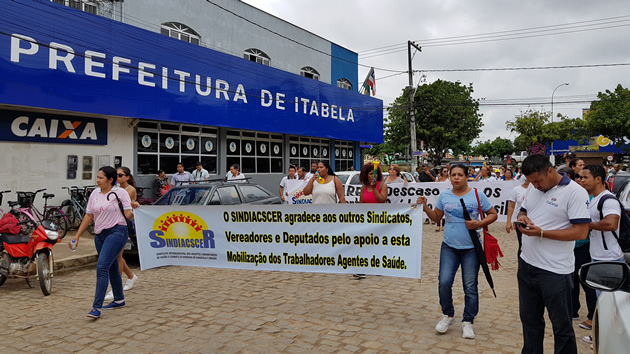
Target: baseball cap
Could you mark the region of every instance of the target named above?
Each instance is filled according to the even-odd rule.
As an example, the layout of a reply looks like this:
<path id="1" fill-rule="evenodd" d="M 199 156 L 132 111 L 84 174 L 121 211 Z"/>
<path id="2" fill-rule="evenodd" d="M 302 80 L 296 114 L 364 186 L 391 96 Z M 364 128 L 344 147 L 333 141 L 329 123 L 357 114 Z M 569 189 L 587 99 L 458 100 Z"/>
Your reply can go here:
<path id="1" fill-rule="evenodd" d="M 500 169 L 498 169 L 498 168 L 493 171 L 496 173 L 500 173 L 501 172 Z"/>
<path id="2" fill-rule="evenodd" d="M 571 151 L 569 151 L 568 153 L 567 151 L 566 158 L 573 158 L 571 159 L 577 158 L 577 156 L 575 152 Z"/>

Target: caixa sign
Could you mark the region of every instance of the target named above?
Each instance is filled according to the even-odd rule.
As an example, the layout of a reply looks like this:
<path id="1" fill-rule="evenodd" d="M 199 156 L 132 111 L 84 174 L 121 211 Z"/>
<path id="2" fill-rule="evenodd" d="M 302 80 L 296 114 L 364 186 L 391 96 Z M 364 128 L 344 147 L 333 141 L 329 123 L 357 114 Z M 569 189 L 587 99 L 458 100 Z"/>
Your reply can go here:
<path id="1" fill-rule="evenodd" d="M 0 140 L 5 141 L 36 142 L 74 144 L 82 144 L 107 145 L 107 119 L 88 118 L 50 114 L 16 111 L 0 111 Z"/>

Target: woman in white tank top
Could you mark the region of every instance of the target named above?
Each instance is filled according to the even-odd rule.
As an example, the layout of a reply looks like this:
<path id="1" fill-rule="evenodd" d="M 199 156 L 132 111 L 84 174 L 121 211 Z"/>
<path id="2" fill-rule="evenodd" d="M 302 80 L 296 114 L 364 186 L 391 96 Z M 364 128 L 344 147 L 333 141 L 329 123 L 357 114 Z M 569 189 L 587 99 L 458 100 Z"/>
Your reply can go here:
<path id="1" fill-rule="evenodd" d="M 330 204 L 337 203 L 337 199 L 339 199 L 339 203 L 345 203 L 344 191 L 342 182 L 334 174 L 328 162 L 324 161 L 320 161 L 318 164 L 317 171 L 309 181 L 307 185 L 303 190 L 305 195 L 312 195 L 313 200 L 313 204 Z"/>

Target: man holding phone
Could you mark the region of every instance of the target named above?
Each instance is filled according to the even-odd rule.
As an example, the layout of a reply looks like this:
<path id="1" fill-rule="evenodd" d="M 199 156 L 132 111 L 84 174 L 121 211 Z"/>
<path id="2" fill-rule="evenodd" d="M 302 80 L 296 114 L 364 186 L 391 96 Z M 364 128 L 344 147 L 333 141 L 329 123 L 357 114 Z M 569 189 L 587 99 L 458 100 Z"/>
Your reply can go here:
<path id="1" fill-rule="evenodd" d="M 588 193 L 584 189 L 565 175 L 557 172 L 545 155 L 529 155 L 524 161 L 521 170 L 533 187 L 527 190 L 522 206 L 517 218 L 517 226 L 523 235 L 517 275 L 519 290 L 519 307 L 524 339 L 523 353 L 543 353 L 544 330 L 545 328 L 544 313 L 545 307 L 553 326 L 555 353 L 577 353 L 577 346 L 573 329 L 571 308 L 573 283 L 572 276 L 575 261 L 573 251 L 575 240 L 585 239 L 588 234 L 588 225 L 590 221 Z"/>

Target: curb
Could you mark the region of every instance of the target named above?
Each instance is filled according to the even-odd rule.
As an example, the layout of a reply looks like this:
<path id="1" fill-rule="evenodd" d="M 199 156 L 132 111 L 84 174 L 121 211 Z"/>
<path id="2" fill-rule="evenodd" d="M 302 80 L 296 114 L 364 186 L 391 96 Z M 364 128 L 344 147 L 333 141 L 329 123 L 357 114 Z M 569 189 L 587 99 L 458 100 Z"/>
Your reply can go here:
<path id="1" fill-rule="evenodd" d="M 98 254 L 91 254 L 93 255 L 88 255 L 72 257 L 59 260 L 54 262 L 54 270 L 60 272 L 64 272 L 69 271 L 73 269 L 94 263 L 95 264 L 98 260 Z"/>

